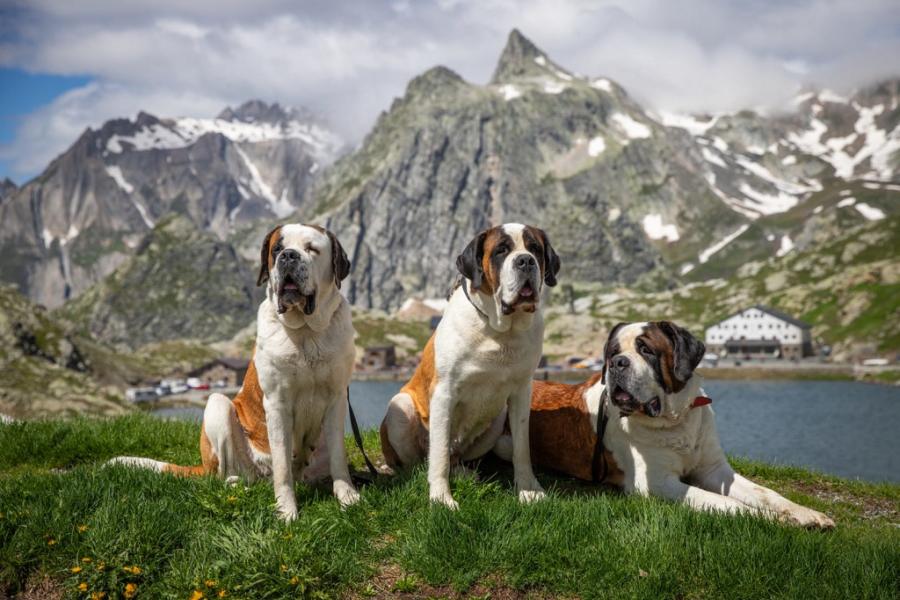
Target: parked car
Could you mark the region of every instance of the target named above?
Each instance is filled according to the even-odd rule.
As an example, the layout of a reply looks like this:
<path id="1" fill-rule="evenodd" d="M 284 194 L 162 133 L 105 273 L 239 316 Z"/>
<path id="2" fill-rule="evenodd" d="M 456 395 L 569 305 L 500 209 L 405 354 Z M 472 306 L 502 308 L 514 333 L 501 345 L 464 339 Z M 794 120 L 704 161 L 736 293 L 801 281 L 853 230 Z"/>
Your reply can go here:
<path id="1" fill-rule="evenodd" d="M 702 365 L 710 367 L 717 367 L 719 360 L 719 356 L 714 353 L 706 353 L 702 359 Z"/>
<path id="2" fill-rule="evenodd" d="M 161 383 L 160 385 L 156 386 L 155 390 L 158 396 L 161 397 L 169 395 L 172 393 L 170 385 L 165 385 Z"/>
<path id="3" fill-rule="evenodd" d="M 183 383 L 178 383 L 170 387 L 171 394 L 182 394 L 190 390 L 188 386 Z"/>
<path id="4" fill-rule="evenodd" d="M 198 390 L 209 390 L 210 386 L 208 382 L 205 382 L 198 378 L 194 377 L 189 377 L 186 381 L 187 386 L 191 389 Z"/>
<path id="5" fill-rule="evenodd" d="M 155 402 L 159 397 L 155 388 L 147 387 L 142 388 L 130 388 L 126 390 L 126 400 L 132 403 Z"/>
<path id="6" fill-rule="evenodd" d="M 887 366 L 889 363 L 888 359 L 882 358 L 871 358 L 862 361 L 863 366 Z"/>

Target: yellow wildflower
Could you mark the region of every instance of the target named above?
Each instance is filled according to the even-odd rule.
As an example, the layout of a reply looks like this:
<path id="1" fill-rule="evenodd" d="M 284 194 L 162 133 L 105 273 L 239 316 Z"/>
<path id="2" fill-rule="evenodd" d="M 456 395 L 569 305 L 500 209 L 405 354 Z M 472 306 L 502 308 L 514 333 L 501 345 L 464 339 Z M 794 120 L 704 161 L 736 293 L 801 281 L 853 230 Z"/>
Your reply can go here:
<path id="1" fill-rule="evenodd" d="M 208 579 L 204 582 L 207 587 L 212 588 L 216 587 L 217 582 L 214 580 Z"/>
<path id="2" fill-rule="evenodd" d="M 99 571 L 103 571 L 105 568 L 105 562 L 103 561 L 101 561 L 97 563 L 96 568 Z"/>
<path id="3" fill-rule="evenodd" d="M 203 592 L 199 590 L 194 590 L 193 594 L 191 595 L 190 600 L 201 600 L 205 597 Z"/>
<path id="4" fill-rule="evenodd" d="M 237 498 L 234 496 L 228 496 L 227 499 L 227 501 L 232 503 L 235 502 L 236 502 Z"/>
<path id="5" fill-rule="evenodd" d="M 78 585 L 78 589 L 83 592 L 88 590 L 88 586 L 86 582 L 82 582 Z"/>
<path id="6" fill-rule="evenodd" d="M 92 559 L 89 557 L 86 557 L 82 558 L 82 560 L 83 563 L 88 563 L 92 562 Z"/>
<path id="7" fill-rule="evenodd" d="M 281 570 L 281 572 L 287 572 L 288 569 L 286 565 L 285 564 L 281 564 L 280 568 Z"/>
<path id="8" fill-rule="evenodd" d="M 47 544 L 48 546 L 52 546 L 58 543 L 57 542 L 55 539 L 51 538 L 49 540 L 48 538 Z"/>
<path id="9" fill-rule="evenodd" d="M 140 567 L 136 565 L 132 566 L 127 566 L 123 567 L 123 570 L 130 573 L 134 575 L 139 575 L 142 571 Z"/>
<path id="10" fill-rule="evenodd" d="M 82 567 L 80 566 L 76 566 L 74 567 L 73 567 L 69 570 L 74 574 L 76 574 L 82 571 Z"/>
<path id="11" fill-rule="evenodd" d="M 290 584 L 294 586 L 298 585 L 300 581 L 298 576 L 293 576 L 290 580 Z"/>
<path id="12" fill-rule="evenodd" d="M 107 596 L 106 592 L 100 591 L 96 591 L 91 593 L 91 600 L 104 600 Z"/>
<path id="13" fill-rule="evenodd" d="M 88 530 L 88 526 L 83 524 L 82 525 L 78 525 L 77 528 L 78 532 L 83 533 L 87 531 Z"/>
<path id="14" fill-rule="evenodd" d="M 123 594 L 125 598 L 132 598 L 136 595 L 137 591 L 137 585 L 133 583 L 127 583 L 124 590 L 124 594 Z"/>
<path id="15" fill-rule="evenodd" d="M 221 589 L 217 594 L 219 598 L 223 598 L 227 596 L 227 592 L 225 589 Z"/>

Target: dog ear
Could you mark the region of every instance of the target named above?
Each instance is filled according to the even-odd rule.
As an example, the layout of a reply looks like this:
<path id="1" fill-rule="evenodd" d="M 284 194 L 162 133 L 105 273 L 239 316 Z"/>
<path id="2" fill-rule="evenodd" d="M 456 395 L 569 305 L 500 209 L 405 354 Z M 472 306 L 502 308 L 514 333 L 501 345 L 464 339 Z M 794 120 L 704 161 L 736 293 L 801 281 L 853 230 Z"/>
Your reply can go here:
<path id="1" fill-rule="evenodd" d="M 603 357 L 603 365 L 601 373 L 601 383 L 606 383 L 606 377 L 609 361 L 611 357 L 610 354 L 610 347 L 619 329 L 628 324 L 625 322 L 620 322 L 613 327 L 608 335 L 607 340 L 604 346 Z"/>
<path id="2" fill-rule="evenodd" d="M 261 263 L 256 285 L 260 286 L 269 280 L 269 268 L 268 264 L 270 251 L 270 243 L 274 235 L 281 229 L 281 224 L 270 231 L 266 235 L 262 244 L 261 253 Z"/>
<path id="3" fill-rule="evenodd" d="M 557 278 L 561 265 L 559 257 L 552 246 L 546 233 L 538 228 L 534 228 L 540 233 L 543 248 L 544 282 L 548 287 L 554 287 L 557 283 Z"/>
<path id="4" fill-rule="evenodd" d="M 342 280 L 348 276 L 350 272 L 351 264 L 345 251 L 337 238 L 331 231 L 327 231 L 331 243 L 332 263 L 334 278 L 336 286 L 340 289 Z"/>
<path id="5" fill-rule="evenodd" d="M 487 235 L 487 231 L 483 231 L 476 236 L 466 247 L 462 253 L 457 258 L 456 262 L 457 268 L 462 275 L 472 281 L 472 288 L 476 290 L 480 289 L 484 275 L 483 265 L 484 245 Z"/>
<path id="6" fill-rule="evenodd" d="M 674 359 L 674 375 L 680 382 L 685 383 L 692 377 L 694 371 L 700 363 L 706 351 L 705 344 L 696 338 L 687 330 L 668 321 L 661 321 L 657 324 L 660 329 L 669 339 L 672 344 Z"/>

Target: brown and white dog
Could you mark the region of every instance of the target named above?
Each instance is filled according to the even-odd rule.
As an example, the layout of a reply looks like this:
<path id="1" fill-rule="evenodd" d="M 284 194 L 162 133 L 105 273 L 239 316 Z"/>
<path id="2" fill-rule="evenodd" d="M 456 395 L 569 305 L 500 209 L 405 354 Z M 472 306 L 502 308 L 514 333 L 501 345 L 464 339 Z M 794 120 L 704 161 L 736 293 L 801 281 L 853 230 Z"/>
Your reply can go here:
<path id="1" fill-rule="evenodd" d="M 329 231 L 313 225 L 291 224 L 273 228 L 262 244 L 260 268 L 257 285 L 267 284 L 267 296 L 258 309 L 256 347 L 240 390 L 233 401 L 218 392 L 210 395 L 204 413 L 200 441 L 202 466 L 182 467 L 144 458 L 120 457 L 112 462 L 186 475 L 214 474 L 231 481 L 241 478 L 249 481 L 272 476 L 278 514 L 289 521 L 298 515 L 293 482 L 328 462 L 335 496 L 344 507 L 360 499 L 349 476 L 344 441 L 346 394 L 354 363 L 354 336 L 350 308 L 339 290 L 341 281 L 349 274 L 350 262 L 336 237 Z M 317 467 L 307 466 L 315 449 Z"/>
<path id="2" fill-rule="evenodd" d="M 426 346 L 413 377 L 390 402 L 380 430 L 383 454 L 391 468 L 411 467 L 428 457 L 429 498 L 454 509 L 458 506 L 451 494 L 449 479 L 451 465 L 487 454 L 502 433 L 508 407 L 515 481 L 520 501 L 527 502 L 543 497 L 544 492 L 534 476 L 529 456 L 528 425 L 532 375 L 541 357 L 543 326 L 539 303 L 543 284 L 555 286 L 560 263 L 543 230 L 519 224 L 506 224 L 483 231 L 471 241 L 456 261 L 462 279 L 452 294 L 439 325 Z"/>
<path id="3" fill-rule="evenodd" d="M 733 470 L 721 448 L 709 399 L 704 396 L 701 377 L 693 373 L 705 352 L 705 345 L 684 329 L 666 321 L 615 325 L 606 342 L 604 370 L 582 385 L 534 382 L 530 428 L 532 459 L 535 464 L 588 480 L 601 480 L 624 487 L 625 491 L 680 501 L 696 509 L 730 512 L 755 512 L 797 525 L 830 528 L 835 524 L 826 515 L 791 502 L 775 492 L 746 479 Z M 603 409 L 608 418 L 600 447 L 596 447 L 598 414 Z M 509 440 L 504 436 L 495 447 L 495 453 L 509 460 Z"/>

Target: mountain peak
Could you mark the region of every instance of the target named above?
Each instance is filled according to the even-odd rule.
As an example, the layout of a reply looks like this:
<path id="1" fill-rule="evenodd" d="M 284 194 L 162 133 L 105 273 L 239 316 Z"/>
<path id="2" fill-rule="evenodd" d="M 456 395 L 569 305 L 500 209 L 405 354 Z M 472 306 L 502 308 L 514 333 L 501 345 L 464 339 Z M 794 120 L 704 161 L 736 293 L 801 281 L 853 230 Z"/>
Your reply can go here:
<path id="1" fill-rule="evenodd" d="M 216 118 L 228 121 L 238 121 L 246 123 L 253 123 L 262 122 L 276 124 L 291 121 L 316 121 L 314 115 L 305 109 L 299 109 L 281 106 L 278 102 L 270 104 L 258 99 L 254 99 L 245 102 L 236 108 L 226 107 Z"/>
<path id="2" fill-rule="evenodd" d="M 517 29 L 513 29 L 508 36 L 506 44 L 502 52 L 490 83 L 502 83 L 524 77 L 546 75 L 546 66 L 552 64 L 547 58 L 545 53 Z"/>

